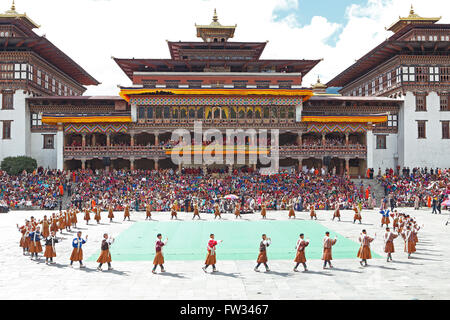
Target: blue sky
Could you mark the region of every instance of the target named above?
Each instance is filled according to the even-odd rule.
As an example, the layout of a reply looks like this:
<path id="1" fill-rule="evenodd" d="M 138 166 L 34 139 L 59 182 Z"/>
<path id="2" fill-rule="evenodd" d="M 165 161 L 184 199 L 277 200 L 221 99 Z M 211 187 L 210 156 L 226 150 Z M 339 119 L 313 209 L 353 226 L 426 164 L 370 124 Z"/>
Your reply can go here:
<path id="1" fill-rule="evenodd" d="M 325 18 L 330 22 L 339 24 L 340 28 L 333 35 L 326 39 L 326 43 L 330 45 L 335 45 L 338 38 L 339 32 L 348 21 L 349 17 L 346 13 L 347 9 L 352 5 L 366 5 L 368 0 L 290 0 L 291 5 L 287 8 L 277 8 L 273 11 L 274 17 L 274 21 L 281 21 L 289 15 L 293 15 L 298 26 L 301 27 L 305 26 L 311 23 L 311 19 L 315 16 L 321 16 Z M 297 8 L 292 7 L 296 1 L 297 3 Z"/>

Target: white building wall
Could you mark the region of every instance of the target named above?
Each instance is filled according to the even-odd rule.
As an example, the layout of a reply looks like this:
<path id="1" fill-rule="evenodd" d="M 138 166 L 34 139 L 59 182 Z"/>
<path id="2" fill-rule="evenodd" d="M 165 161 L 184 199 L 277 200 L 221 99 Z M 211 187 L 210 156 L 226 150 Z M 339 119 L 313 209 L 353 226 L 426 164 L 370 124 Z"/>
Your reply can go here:
<path id="1" fill-rule="evenodd" d="M 30 147 L 31 151 L 30 156 L 35 159 L 36 159 L 38 166 L 43 166 L 41 167 L 53 169 L 57 167 L 57 163 L 56 160 L 57 156 L 56 151 L 56 135 L 55 138 L 54 149 L 43 149 L 44 143 L 44 139 L 43 134 L 55 134 L 55 132 L 41 132 L 37 133 L 30 133 L 30 142 L 31 140 Z"/>
<path id="2" fill-rule="evenodd" d="M 3 128 L 0 128 L 0 161 L 9 156 L 20 156 L 27 155 L 27 127 L 30 123 L 26 121 L 26 113 L 25 98 L 32 96 L 26 94 L 21 90 L 17 90 L 14 95 L 13 102 L 13 110 L 0 110 L 0 120 L 12 120 L 11 127 L 11 139 L 2 139 L 2 132 Z M 0 93 L 0 102 L 3 96 Z M 0 121 L 0 126 L 4 125 Z"/>
<path id="3" fill-rule="evenodd" d="M 376 149 L 376 144 L 377 134 L 372 134 L 373 143 L 372 162 L 375 173 L 377 173 L 380 167 L 383 172 L 387 168 L 396 168 L 398 161 L 398 134 L 382 134 L 386 136 L 386 149 Z"/>
<path id="4" fill-rule="evenodd" d="M 415 97 L 412 92 L 407 92 L 405 97 L 404 110 L 403 114 L 404 118 L 404 127 L 402 131 L 404 146 L 404 166 L 412 168 L 415 167 L 429 167 L 450 168 L 450 159 L 448 150 L 450 150 L 450 139 L 442 139 L 442 120 L 450 121 L 450 112 L 440 111 L 440 96 L 435 92 L 430 92 L 426 98 L 427 111 L 421 112 L 416 112 Z M 417 120 L 426 120 L 426 139 L 418 139 Z"/>

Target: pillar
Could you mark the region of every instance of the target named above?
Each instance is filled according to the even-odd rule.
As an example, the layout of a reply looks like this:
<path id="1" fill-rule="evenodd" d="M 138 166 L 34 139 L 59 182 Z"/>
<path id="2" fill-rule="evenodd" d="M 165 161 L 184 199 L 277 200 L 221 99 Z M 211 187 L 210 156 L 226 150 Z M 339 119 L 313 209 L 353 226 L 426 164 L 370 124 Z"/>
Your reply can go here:
<path id="1" fill-rule="evenodd" d="M 256 167 L 256 163 L 253 163 L 253 169 L 255 172 L 257 168 Z"/>
<path id="2" fill-rule="evenodd" d="M 110 147 L 111 137 L 110 133 L 107 133 L 106 136 L 106 143 L 107 147 Z"/>
<path id="3" fill-rule="evenodd" d="M 302 164 L 303 158 L 299 158 L 297 159 L 298 161 L 298 173 L 302 172 Z"/>
<path id="4" fill-rule="evenodd" d="M 82 167 L 81 167 L 83 170 L 86 169 L 86 159 L 81 159 L 81 161 Z"/>
<path id="5" fill-rule="evenodd" d="M 135 139 L 134 138 L 134 134 L 130 134 L 130 146 L 134 146 Z"/>
<path id="6" fill-rule="evenodd" d="M 322 133 L 322 145 L 324 146 L 326 142 L 326 134 L 324 133 Z"/>
<path id="7" fill-rule="evenodd" d="M 86 135 L 84 132 L 82 135 L 82 146 L 85 147 L 86 145 Z"/>
<path id="8" fill-rule="evenodd" d="M 159 162 L 158 164 L 159 160 L 160 159 L 154 159 L 155 169 L 155 170 L 159 170 Z"/>
<path id="9" fill-rule="evenodd" d="M 345 158 L 345 166 L 346 174 L 349 175 L 350 166 L 349 165 L 349 160 L 350 160 L 349 158 Z"/>
<path id="10" fill-rule="evenodd" d="M 159 133 L 157 132 L 155 132 L 155 146 L 158 146 L 159 144 Z"/>
<path id="11" fill-rule="evenodd" d="M 134 158 L 130 158 L 130 170 L 134 170 L 135 166 L 134 167 L 135 161 L 135 159 Z"/>
<path id="12" fill-rule="evenodd" d="M 297 141 L 297 145 L 301 147 L 302 145 L 302 133 L 300 132 L 298 132 Z"/>
<path id="13" fill-rule="evenodd" d="M 368 129 L 366 133 L 366 150 L 367 148 L 366 155 L 366 160 L 367 168 L 373 168 L 374 166 L 373 160 L 374 142 L 374 137 L 371 124 L 369 124 Z"/>
<path id="14" fill-rule="evenodd" d="M 181 174 L 182 167 L 182 165 L 181 161 L 178 165 L 178 170 Z"/>
<path id="15" fill-rule="evenodd" d="M 96 144 L 96 137 L 95 133 L 93 133 L 92 138 L 92 146 L 95 146 Z"/>
<path id="16" fill-rule="evenodd" d="M 63 170 L 64 168 L 64 137 L 63 124 L 59 123 L 58 123 L 57 127 L 56 142 L 56 149 L 57 169 L 59 170 Z"/>
<path id="17" fill-rule="evenodd" d="M 231 164 L 229 164 L 228 169 L 230 176 L 233 172 L 233 165 Z"/>
<path id="18" fill-rule="evenodd" d="M 349 142 L 349 133 L 347 133 L 349 132 L 345 133 L 345 143 L 348 148 Z"/>

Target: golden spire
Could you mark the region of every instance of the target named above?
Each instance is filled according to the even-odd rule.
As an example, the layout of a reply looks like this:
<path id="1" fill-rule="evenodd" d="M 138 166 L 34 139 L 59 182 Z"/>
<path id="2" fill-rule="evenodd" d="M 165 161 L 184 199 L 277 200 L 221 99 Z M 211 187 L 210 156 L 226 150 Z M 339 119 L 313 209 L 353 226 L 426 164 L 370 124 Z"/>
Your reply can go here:
<path id="1" fill-rule="evenodd" d="M 14 11 L 15 11 L 15 0 L 13 0 L 12 3 L 11 10 Z"/>
<path id="2" fill-rule="evenodd" d="M 405 27 L 406 26 L 412 24 L 433 24 L 440 20 L 442 18 L 440 17 L 424 18 L 415 13 L 413 6 L 412 4 L 409 13 L 410 14 L 406 17 L 400 17 L 399 15 L 399 20 L 386 29 L 392 31 L 395 33 L 399 31 Z"/>
<path id="3" fill-rule="evenodd" d="M 218 21 L 218 15 L 217 17 L 216 7 L 214 10 L 213 21 L 216 22 Z"/>

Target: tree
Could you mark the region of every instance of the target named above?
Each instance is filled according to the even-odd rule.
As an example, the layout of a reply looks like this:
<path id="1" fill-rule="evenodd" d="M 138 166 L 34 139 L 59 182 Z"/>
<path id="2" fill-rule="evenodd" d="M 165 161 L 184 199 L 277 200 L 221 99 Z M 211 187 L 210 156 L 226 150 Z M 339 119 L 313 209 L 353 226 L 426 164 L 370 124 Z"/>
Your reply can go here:
<path id="1" fill-rule="evenodd" d="M 5 157 L 1 163 L 1 169 L 6 172 L 10 175 L 17 175 L 21 173 L 25 170 L 29 173 L 33 172 L 37 167 L 37 161 L 34 159 L 30 157 L 24 156 L 19 156 L 15 157 Z"/>

